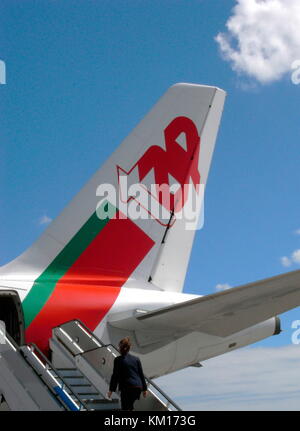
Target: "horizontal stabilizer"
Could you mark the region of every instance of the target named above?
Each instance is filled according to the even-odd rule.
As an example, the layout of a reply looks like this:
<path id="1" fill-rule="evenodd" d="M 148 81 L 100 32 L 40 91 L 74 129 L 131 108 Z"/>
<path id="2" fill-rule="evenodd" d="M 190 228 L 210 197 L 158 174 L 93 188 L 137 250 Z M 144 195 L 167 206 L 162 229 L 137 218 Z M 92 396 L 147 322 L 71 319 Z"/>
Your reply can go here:
<path id="1" fill-rule="evenodd" d="M 139 333 L 146 335 L 150 338 L 150 333 L 158 335 L 160 330 L 163 337 L 170 335 L 182 335 L 192 332 L 197 331 L 216 336 L 226 337 L 257 324 L 300 305 L 300 270 L 251 283 L 224 291 L 194 299 L 153 311 L 147 312 L 136 311 L 134 315 L 124 316 L 118 320 L 116 315 L 109 323 L 114 327 L 134 331 L 139 339 Z"/>

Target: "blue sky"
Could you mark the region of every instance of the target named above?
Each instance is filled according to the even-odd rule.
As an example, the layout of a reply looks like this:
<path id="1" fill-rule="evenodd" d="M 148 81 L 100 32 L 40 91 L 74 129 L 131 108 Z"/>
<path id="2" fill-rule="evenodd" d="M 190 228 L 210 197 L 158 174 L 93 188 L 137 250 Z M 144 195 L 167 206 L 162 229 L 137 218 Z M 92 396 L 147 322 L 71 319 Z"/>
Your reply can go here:
<path id="1" fill-rule="evenodd" d="M 292 62 L 300 58 L 299 26 L 294 22 L 299 6 L 295 0 L 266 0 L 263 11 L 255 0 L 240 0 L 159 0 L 38 0 L 3 0 L 0 5 L 0 59 L 6 62 L 7 83 L 0 86 L 1 129 L 0 164 L 0 265 L 5 263 L 18 255 L 35 240 L 45 227 L 47 219 L 53 219 L 92 175 L 170 85 L 180 81 L 220 86 L 228 93 L 206 191 L 204 229 L 197 233 L 184 290 L 189 293 L 206 294 L 215 292 L 218 284 L 234 286 L 299 268 L 300 259 L 296 252 L 300 249 L 300 204 L 299 199 L 300 169 L 300 86 L 292 82 Z M 284 333 L 259 343 L 260 347 L 270 348 L 291 345 L 292 321 L 300 319 L 300 309 L 298 308 L 282 317 Z M 278 16 L 284 12 L 290 19 L 277 32 Z M 288 268 L 280 260 L 287 257 Z M 285 4 L 286 10 L 277 12 Z M 262 32 L 269 31 L 267 39 Z"/>

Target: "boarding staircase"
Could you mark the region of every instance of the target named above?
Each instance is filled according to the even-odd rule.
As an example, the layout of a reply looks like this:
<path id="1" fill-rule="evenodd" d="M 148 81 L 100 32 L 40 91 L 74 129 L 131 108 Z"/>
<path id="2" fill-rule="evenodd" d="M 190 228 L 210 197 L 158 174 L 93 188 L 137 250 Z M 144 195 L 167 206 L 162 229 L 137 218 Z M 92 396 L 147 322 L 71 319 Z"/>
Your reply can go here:
<path id="1" fill-rule="evenodd" d="M 32 344 L 19 347 L 10 336 L 3 331 L 0 324 L 0 383 L 1 405 L 4 409 L 13 410 L 41 411 L 70 410 L 85 410 L 86 407 L 63 378 L 59 374 L 50 362 L 36 346 Z"/>
<path id="2" fill-rule="evenodd" d="M 0 389 L 5 395 L 5 400 L 11 410 L 105 410 L 120 410 L 120 401 L 119 396 L 114 394 L 113 399 L 107 399 L 106 395 L 108 391 L 110 378 L 113 370 L 114 358 L 120 354 L 113 345 L 106 345 L 79 320 L 74 320 L 65 323 L 53 329 L 50 341 L 50 348 L 52 352 L 51 363 L 33 343 L 19 347 L 7 334 L 2 334 L 2 345 L 0 342 Z M 135 410 L 150 411 L 175 411 L 182 410 L 151 380 L 146 378 L 148 393 L 146 398 L 141 397 L 135 404 Z"/>

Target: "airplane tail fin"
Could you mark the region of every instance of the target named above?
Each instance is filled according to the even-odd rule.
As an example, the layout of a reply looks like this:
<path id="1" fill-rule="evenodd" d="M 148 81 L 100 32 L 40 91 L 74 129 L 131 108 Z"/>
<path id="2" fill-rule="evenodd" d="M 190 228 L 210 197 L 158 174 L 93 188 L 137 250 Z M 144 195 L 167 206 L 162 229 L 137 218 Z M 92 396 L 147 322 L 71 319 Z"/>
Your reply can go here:
<path id="1" fill-rule="evenodd" d="M 57 282 L 68 274 L 70 280 L 105 286 L 121 286 L 132 278 L 149 281 L 162 290 L 178 291 L 182 289 L 195 231 L 195 218 L 199 215 L 203 194 L 201 190 L 206 182 L 225 97 L 224 91 L 214 87 L 189 84 L 176 84 L 170 88 L 147 115 L 63 211 L 48 227 L 38 240 L 20 256 L 0 269 L 0 278 L 14 279 L 15 286 L 20 279 L 28 281 L 28 290 L 33 284 L 38 287 L 43 280 L 43 288 L 39 291 L 38 301 L 42 304 L 51 294 Z M 196 201 L 196 210 L 185 210 Z"/>
<path id="2" fill-rule="evenodd" d="M 198 86 L 192 86 L 185 89 L 190 98 L 190 111 L 184 112 L 184 116 L 192 120 L 197 129 L 199 137 L 199 143 L 192 160 L 188 173 L 185 177 L 185 193 L 181 197 L 180 204 L 172 219 L 174 223 L 171 228 L 167 227 L 155 260 L 149 280 L 155 285 L 166 291 L 178 292 L 182 291 L 196 230 L 201 229 L 204 223 L 204 193 L 214 148 L 225 100 L 226 93 L 218 88 Z M 189 133 L 185 130 L 185 143 L 190 139 Z M 175 143 L 180 143 L 181 134 L 176 137 Z M 177 159 L 178 167 L 181 163 L 181 158 Z"/>

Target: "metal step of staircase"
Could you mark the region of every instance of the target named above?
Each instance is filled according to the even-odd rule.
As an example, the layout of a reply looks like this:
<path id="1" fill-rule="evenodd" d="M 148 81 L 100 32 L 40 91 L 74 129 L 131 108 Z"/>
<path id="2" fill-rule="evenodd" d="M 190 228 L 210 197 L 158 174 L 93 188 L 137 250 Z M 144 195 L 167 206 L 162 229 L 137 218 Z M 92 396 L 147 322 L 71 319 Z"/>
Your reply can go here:
<path id="1" fill-rule="evenodd" d="M 104 395 L 97 390 L 94 386 L 80 370 L 76 368 L 72 368 L 56 368 L 59 375 L 66 381 L 68 385 L 80 400 L 84 402 L 88 410 L 115 410 L 119 408 L 119 399 L 114 399 L 111 401 L 107 400 Z"/>

